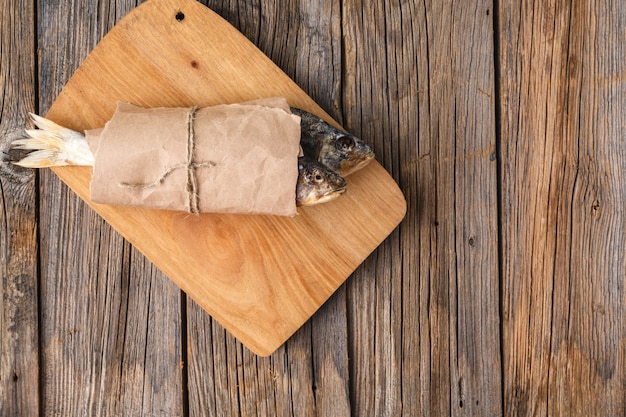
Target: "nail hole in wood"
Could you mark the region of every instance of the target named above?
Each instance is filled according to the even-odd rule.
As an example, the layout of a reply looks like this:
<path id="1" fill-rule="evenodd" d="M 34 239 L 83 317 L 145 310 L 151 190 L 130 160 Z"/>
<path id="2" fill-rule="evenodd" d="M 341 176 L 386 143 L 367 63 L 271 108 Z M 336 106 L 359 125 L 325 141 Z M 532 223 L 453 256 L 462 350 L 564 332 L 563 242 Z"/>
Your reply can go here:
<path id="1" fill-rule="evenodd" d="M 178 22 L 182 22 L 185 18 L 185 14 L 181 11 L 178 11 L 175 16 L 175 18 Z"/>

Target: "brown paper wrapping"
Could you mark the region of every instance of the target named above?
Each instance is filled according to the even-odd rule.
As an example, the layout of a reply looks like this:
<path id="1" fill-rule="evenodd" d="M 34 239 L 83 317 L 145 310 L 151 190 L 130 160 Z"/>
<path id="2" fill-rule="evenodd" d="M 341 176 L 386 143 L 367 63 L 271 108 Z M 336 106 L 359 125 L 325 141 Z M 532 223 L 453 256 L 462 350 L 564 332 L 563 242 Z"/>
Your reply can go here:
<path id="1" fill-rule="evenodd" d="M 272 214 L 292 216 L 296 214 L 295 187 L 297 182 L 300 129 L 299 117 L 290 113 L 288 104 L 283 97 L 239 104 L 221 105 L 195 110 L 188 108 L 157 108 L 147 109 L 120 102 L 113 117 L 103 128 L 86 132 L 87 140 L 95 158 L 91 188 L 91 200 L 97 203 L 139 206 L 152 208 L 193 212 Z M 190 142 L 194 154 L 189 157 Z"/>

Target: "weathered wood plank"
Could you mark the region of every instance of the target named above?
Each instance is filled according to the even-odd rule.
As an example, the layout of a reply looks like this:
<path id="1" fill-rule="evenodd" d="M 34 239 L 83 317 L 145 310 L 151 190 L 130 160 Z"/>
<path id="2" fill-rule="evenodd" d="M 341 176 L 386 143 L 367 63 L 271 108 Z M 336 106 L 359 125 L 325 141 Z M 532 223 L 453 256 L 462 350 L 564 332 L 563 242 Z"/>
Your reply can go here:
<path id="1" fill-rule="evenodd" d="M 0 416 L 24 416 L 37 415 L 39 411 L 38 311 L 37 306 L 38 297 L 37 276 L 38 262 L 36 184 L 34 173 L 9 164 L 14 156 L 6 152 L 9 143 L 22 135 L 28 111 L 33 111 L 35 107 L 35 61 L 33 53 L 35 42 L 34 23 L 36 18 L 32 2 L 18 0 L 0 2 L 0 105 L 0 278 L 2 293 L 0 300 Z"/>
<path id="2" fill-rule="evenodd" d="M 356 415 L 497 415 L 501 413 L 498 299 L 498 267 L 495 138 L 494 73 L 491 2 L 377 2 L 344 1 L 344 42 L 346 53 L 343 106 L 346 110 L 346 125 L 373 142 L 377 155 L 405 191 L 409 208 L 405 221 L 348 284 L 352 367 L 352 402 Z"/>
<path id="3" fill-rule="evenodd" d="M 566 47 L 562 45 L 568 34 L 569 10 L 564 10 L 554 15 L 555 2 L 538 5 L 535 10 L 530 2 L 502 2 L 500 13 L 501 102 L 503 107 L 501 126 L 502 148 L 502 183 L 503 307 L 503 349 L 505 414 L 510 415 L 547 415 L 547 387 L 549 368 L 550 330 L 553 286 L 555 233 L 557 229 L 554 224 L 556 209 L 552 209 L 552 219 L 547 223 L 550 175 L 546 161 L 553 157 L 553 134 L 558 134 L 556 94 L 559 88 L 558 80 L 564 70 Z M 562 171 L 560 183 L 568 189 L 573 178 L 572 172 Z M 560 166 L 562 170 L 566 167 L 562 158 Z"/>
<path id="4" fill-rule="evenodd" d="M 570 150 L 577 150 L 577 168 L 572 188 L 560 190 L 558 214 L 556 218 L 557 233 L 564 220 L 571 228 L 570 241 L 559 239 L 556 246 L 553 324 L 550 361 L 548 415 L 562 416 L 575 415 L 626 415 L 626 326 L 624 322 L 626 295 L 624 288 L 626 281 L 626 122 L 626 4 L 622 2 L 589 0 L 572 3 L 567 60 L 567 100 L 560 108 L 567 109 L 568 116 L 562 125 L 566 130 L 563 146 Z M 568 205 L 570 212 L 560 209 Z M 567 213 L 564 219 L 560 213 Z"/>
<path id="5" fill-rule="evenodd" d="M 346 295 L 345 285 L 340 287 L 330 300 L 321 307 L 311 321 L 312 329 L 313 370 L 315 405 L 318 416 L 336 415 L 341 416 L 351 416 L 349 373 L 349 349 Z"/>
<path id="6" fill-rule="evenodd" d="M 623 323 L 626 238 L 624 202 L 626 198 L 626 156 L 624 152 L 626 71 L 623 29 L 626 25 L 626 6 L 623 2 L 595 1 L 570 2 L 554 0 L 544 3 L 501 1 L 500 22 L 500 60 L 501 64 L 502 138 L 503 334 L 504 392 L 505 414 L 514 416 L 625 415 L 625 390 L 626 328 Z"/>
<path id="7" fill-rule="evenodd" d="M 42 411 L 47 415 L 182 415 L 184 411 L 183 392 L 181 332 L 181 293 L 165 276 L 127 243 L 52 174 L 44 170 L 41 174 L 41 255 L 42 379 Z M 43 3 L 38 7 L 40 63 L 39 69 L 41 112 L 45 112 L 81 62 L 111 26 L 137 4 L 133 1 L 105 2 L 69 2 Z"/>

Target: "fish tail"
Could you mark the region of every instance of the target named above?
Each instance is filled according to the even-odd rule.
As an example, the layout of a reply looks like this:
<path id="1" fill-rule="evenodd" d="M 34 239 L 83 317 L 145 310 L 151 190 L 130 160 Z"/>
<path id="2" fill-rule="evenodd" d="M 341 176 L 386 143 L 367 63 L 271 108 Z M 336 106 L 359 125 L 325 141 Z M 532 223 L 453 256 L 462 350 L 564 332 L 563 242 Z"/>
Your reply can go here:
<path id="1" fill-rule="evenodd" d="M 38 129 L 29 129 L 25 130 L 28 137 L 13 141 L 11 146 L 16 149 L 29 150 L 33 151 L 21 160 L 13 163 L 20 166 L 31 168 L 40 168 L 45 167 L 75 165 L 92 166 L 95 161 L 83 134 L 59 125 L 43 117 L 30 113 L 31 118 Z"/>
<path id="2" fill-rule="evenodd" d="M 58 151 L 51 149 L 44 149 L 29 153 L 27 156 L 16 162 L 13 162 L 13 164 L 28 168 L 40 168 L 56 166 L 64 166 L 69 165 L 66 160 Z"/>

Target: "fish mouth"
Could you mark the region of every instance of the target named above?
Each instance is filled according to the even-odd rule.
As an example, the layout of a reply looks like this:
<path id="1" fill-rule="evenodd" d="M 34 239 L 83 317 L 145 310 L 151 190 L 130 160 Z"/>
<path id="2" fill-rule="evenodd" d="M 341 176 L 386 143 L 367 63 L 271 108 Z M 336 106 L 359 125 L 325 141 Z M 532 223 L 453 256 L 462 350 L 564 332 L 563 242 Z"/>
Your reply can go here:
<path id="1" fill-rule="evenodd" d="M 325 203 L 329 201 L 334 200 L 346 191 L 346 187 L 344 187 L 339 189 L 327 191 L 327 192 L 314 195 L 310 196 L 310 197 L 303 201 L 299 202 L 299 205 L 304 206 L 310 206 Z"/>
<path id="2" fill-rule="evenodd" d="M 353 160 L 347 162 L 347 168 L 344 169 L 343 175 L 346 176 L 351 174 L 363 168 L 371 162 L 375 157 L 374 153 L 368 153 L 363 159 L 357 158 Z M 354 165 L 350 165 L 350 163 L 355 163 Z"/>
<path id="3" fill-rule="evenodd" d="M 324 203 L 332 200 L 338 197 L 346 191 L 345 187 L 336 190 L 330 191 L 324 194 L 317 199 L 316 203 Z"/>

